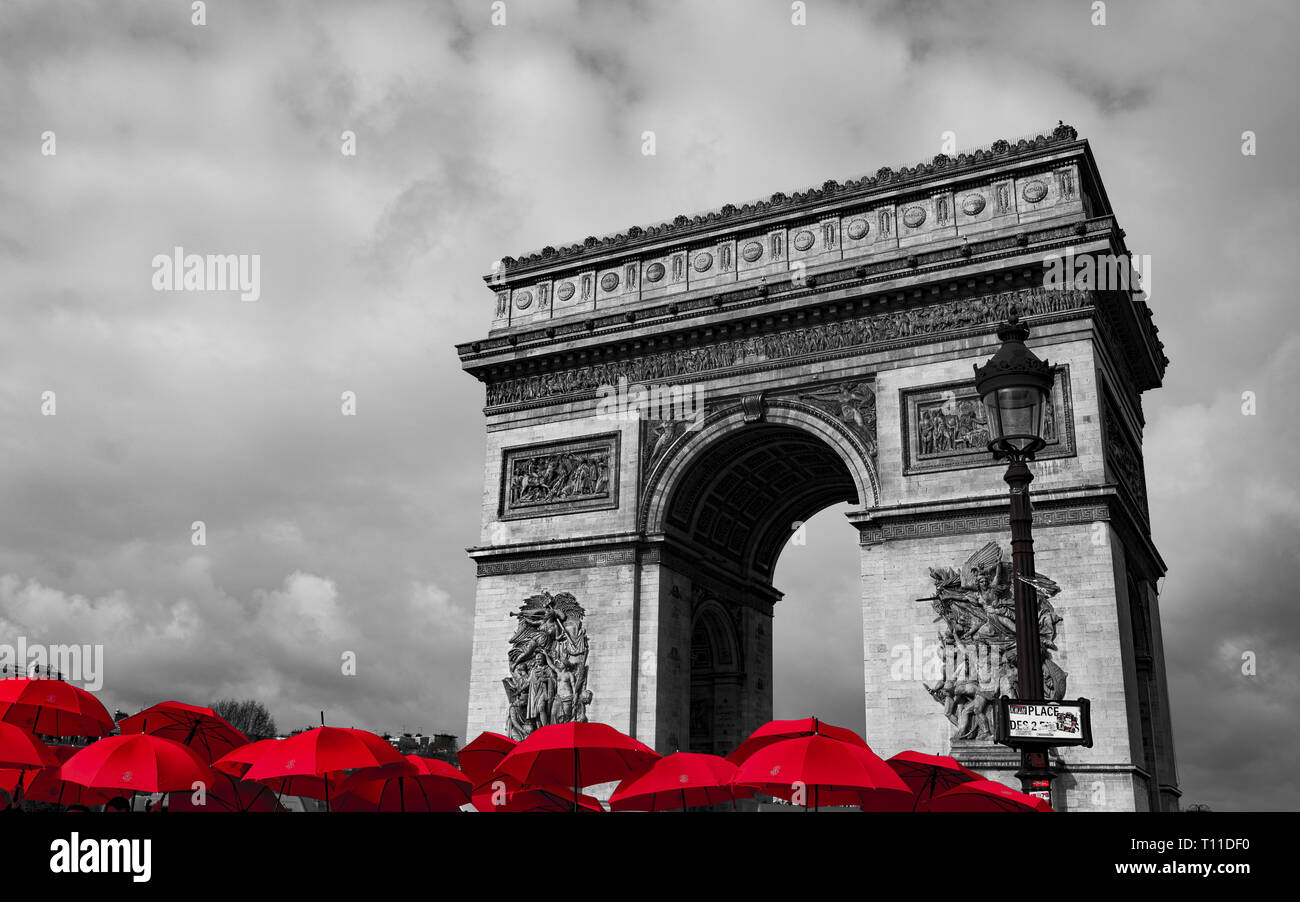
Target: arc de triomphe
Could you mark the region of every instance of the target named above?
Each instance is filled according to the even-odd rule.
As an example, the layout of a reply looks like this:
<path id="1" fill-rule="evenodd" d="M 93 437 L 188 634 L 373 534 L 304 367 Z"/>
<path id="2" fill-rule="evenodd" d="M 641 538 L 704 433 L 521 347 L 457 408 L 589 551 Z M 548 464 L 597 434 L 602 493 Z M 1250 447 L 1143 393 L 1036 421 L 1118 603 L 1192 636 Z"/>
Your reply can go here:
<path id="1" fill-rule="evenodd" d="M 1159 387 L 1167 361 L 1142 293 L 1104 279 L 1052 281 L 1046 259 L 1104 260 L 1128 254 L 1087 141 L 1062 125 L 1049 134 L 771 199 L 505 260 L 487 279 L 496 301 L 489 335 L 457 347 L 464 368 L 487 385 L 482 538 L 470 552 L 478 571 L 468 730 L 526 733 L 544 723 L 580 718 L 610 723 L 661 751 L 727 752 L 772 715 L 772 620 L 782 593 L 771 583 L 776 561 L 797 525 L 831 504 L 849 501 L 860 537 L 866 739 L 884 757 L 905 749 L 952 754 L 1014 787 L 1016 760 L 989 740 L 990 700 L 1007 687 L 1008 510 L 1001 466 L 990 456 L 971 371 L 997 349 L 996 329 L 1012 305 L 1032 329 L 1030 348 L 1056 366 L 1049 443 L 1033 467 L 1037 566 L 1055 585 L 1041 594 L 1050 692 L 1092 699 L 1094 746 L 1061 750 L 1054 805 L 1067 810 L 1176 809 L 1178 796 L 1156 587 L 1166 568 L 1151 540 L 1142 456 L 1142 392 Z"/>

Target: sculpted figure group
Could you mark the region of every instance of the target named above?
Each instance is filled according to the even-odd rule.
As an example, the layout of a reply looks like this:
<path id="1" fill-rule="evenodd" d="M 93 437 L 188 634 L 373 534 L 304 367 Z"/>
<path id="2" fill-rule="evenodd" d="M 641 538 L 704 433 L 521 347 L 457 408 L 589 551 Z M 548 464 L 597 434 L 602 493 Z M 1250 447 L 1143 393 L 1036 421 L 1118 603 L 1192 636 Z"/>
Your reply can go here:
<path id="1" fill-rule="evenodd" d="M 511 505 L 543 503 L 577 497 L 600 495 L 609 489 L 609 456 L 607 452 L 598 451 L 586 453 L 561 453 L 515 460 L 510 474 L 509 499 Z"/>
<path id="2" fill-rule="evenodd" d="M 990 542 L 973 554 L 959 571 L 949 567 L 929 569 L 936 594 L 926 599 L 936 612 L 943 678 L 934 685 L 923 684 L 932 697 L 944 707 L 945 714 L 955 728 L 953 739 L 991 739 L 995 736 L 994 722 L 995 700 L 1000 697 L 1017 697 L 1016 619 L 1010 566 L 996 542 Z M 1056 647 L 1057 628 L 1062 619 L 1049 600 L 1061 591 L 1055 582 L 1045 577 L 1037 576 L 1024 580 L 1037 591 L 1045 692 L 1048 698 L 1059 699 L 1065 696 L 1067 675 L 1051 657 Z"/>
<path id="3" fill-rule="evenodd" d="M 539 594 L 528 598 L 518 612 L 511 614 L 520 621 L 509 651 L 510 676 L 502 680 L 509 703 L 506 730 L 511 739 L 520 742 L 536 729 L 550 724 L 587 721 L 586 709 L 594 697 L 587 687 L 588 667 L 588 640 L 584 622 L 585 611 L 570 592 L 554 593 L 544 590 Z"/>

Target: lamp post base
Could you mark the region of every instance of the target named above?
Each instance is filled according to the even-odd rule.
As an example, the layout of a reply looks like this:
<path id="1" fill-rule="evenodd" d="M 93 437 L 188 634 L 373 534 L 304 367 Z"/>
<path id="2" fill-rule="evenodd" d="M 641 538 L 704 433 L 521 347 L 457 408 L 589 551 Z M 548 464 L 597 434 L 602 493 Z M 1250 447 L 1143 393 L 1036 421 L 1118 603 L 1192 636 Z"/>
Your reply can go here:
<path id="1" fill-rule="evenodd" d="M 1021 750 L 1021 767 L 1015 776 L 1021 780 L 1021 791 L 1041 798 L 1053 805 L 1052 784 L 1056 775 L 1049 766 L 1047 750 L 1037 751 Z"/>

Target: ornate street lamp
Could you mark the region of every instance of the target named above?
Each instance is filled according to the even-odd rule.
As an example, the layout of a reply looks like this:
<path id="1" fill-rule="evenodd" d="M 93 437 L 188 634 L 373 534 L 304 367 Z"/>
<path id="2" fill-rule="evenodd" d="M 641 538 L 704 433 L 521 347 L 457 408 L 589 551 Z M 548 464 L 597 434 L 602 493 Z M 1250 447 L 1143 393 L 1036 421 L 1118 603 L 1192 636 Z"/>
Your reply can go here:
<path id="1" fill-rule="evenodd" d="M 1021 699 L 1042 699 L 1044 695 L 1037 587 L 1027 581 L 1036 577 L 1032 535 L 1032 514 L 1028 488 L 1034 477 L 1026 464 L 1046 445 L 1043 434 L 1054 376 L 1053 369 L 1024 344 L 1030 333 L 1012 306 L 1008 321 L 997 331 L 1003 345 L 985 366 L 974 365 L 976 389 L 986 409 L 990 439 L 988 446 L 995 458 L 1010 461 L 1004 479 L 1010 487 L 1010 522 L 1012 538 L 1013 589 L 1015 606 L 1018 691 Z M 1044 780 L 1050 789 L 1051 774 L 1046 767 L 1046 749 L 1034 752 L 1023 750 L 1021 777 L 1026 793 Z"/>

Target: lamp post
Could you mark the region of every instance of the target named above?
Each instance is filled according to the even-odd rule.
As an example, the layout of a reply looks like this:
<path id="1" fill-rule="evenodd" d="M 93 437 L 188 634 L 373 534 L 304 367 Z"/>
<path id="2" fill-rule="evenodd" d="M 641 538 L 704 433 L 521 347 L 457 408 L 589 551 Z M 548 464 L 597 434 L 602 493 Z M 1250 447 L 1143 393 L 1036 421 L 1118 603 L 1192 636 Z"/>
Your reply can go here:
<path id="1" fill-rule="evenodd" d="M 1035 577 L 1029 486 L 1034 477 L 1027 464 L 1044 445 L 1043 432 L 1054 376 L 1051 366 L 1039 358 L 1024 343 L 1030 333 L 1012 306 L 1007 320 L 997 333 L 1004 344 L 984 366 L 974 365 L 976 389 L 986 409 L 990 439 L 988 447 L 996 459 L 1009 460 L 1004 479 L 1010 488 L 1010 517 L 1016 634 L 1018 690 L 1021 699 L 1040 699 L 1044 696 L 1037 588 L 1025 581 Z M 1034 783 L 1045 781 L 1049 795 L 1052 776 L 1047 766 L 1047 748 L 1030 752 L 1022 749 L 1020 776 L 1025 793 L 1038 788 Z"/>

